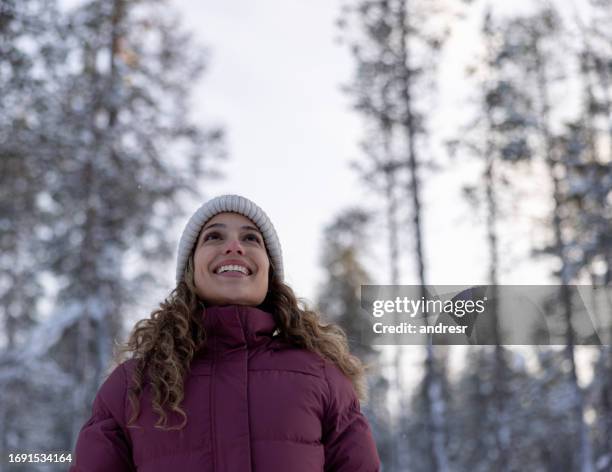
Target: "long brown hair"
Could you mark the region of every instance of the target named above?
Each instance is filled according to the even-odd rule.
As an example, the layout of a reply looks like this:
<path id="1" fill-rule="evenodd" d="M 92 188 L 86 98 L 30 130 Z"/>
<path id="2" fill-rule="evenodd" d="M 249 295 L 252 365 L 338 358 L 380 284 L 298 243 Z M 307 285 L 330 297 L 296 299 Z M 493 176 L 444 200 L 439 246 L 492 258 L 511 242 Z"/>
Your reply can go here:
<path id="1" fill-rule="evenodd" d="M 184 381 L 195 353 L 206 345 L 206 334 L 202 322 L 202 304 L 197 295 L 194 280 L 193 250 L 182 280 L 170 294 L 149 317 L 136 323 L 126 343 L 120 346 L 115 357 L 116 365 L 129 357 L 136 361 L 127 395 L 133 411 L 127 426 L 133 426 L 134 421 L 138 418 L 140 405 L 139 401 L 146 379 L 150 384 L 152 392 L 152 408 L 159 416 L 155 427 L 165 430 L 182 429 L 187 421 L 187 416 L 181 405 L 184 395 Z M 259 308 L 272 314 L 277 324 L 277 333 L 275 337 L 318 354 L 334 363 L 351 381 L 360 399 L 365 400 L 365 368 L 359 359 L 350 353 L 346 335 L 340 327 L 334 324 L 323 324 L 318 313 L 307 308 L 300 307 L 293 290 L 275 276 L 274 267 L 270 264 L 268 292 Z M 167 417 L 165 407 L 181 416 L 183 420 L 179 426 L 167 427 Z"/>

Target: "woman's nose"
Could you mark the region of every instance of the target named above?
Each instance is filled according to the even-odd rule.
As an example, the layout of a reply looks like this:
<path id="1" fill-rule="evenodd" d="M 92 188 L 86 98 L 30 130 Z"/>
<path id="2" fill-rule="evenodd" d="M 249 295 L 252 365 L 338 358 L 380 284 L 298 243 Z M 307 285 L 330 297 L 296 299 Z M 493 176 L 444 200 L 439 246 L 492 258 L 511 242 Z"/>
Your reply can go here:
<path id="1" fill-rule="evenodd" d="M 236 252 L 242 254 L 243 254 L 243 248 L 239 240 L 235 239 L 230 239 L 232 240 L 228 241 L 225 249 L 225 253 Z"/>

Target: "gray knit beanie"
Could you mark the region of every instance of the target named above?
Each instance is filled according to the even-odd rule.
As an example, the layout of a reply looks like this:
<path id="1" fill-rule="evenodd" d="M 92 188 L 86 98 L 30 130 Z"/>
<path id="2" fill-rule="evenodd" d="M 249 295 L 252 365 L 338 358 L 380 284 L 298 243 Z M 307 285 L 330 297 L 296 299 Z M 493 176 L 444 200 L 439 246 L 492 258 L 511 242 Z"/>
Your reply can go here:
<path id="1" fill-rule="evenodd" d="M 215 215 L 224 212 L 232 212 L 240 214 L 250 219 L 258 228 L 262 234 L 268 254 L 279 280 L 283 281 L 283 267 L 281 246 L 276 232 L 269 218 L 261 208 L 247 198 L 237 195 L 221 195 L 210 200 L 202 205 L 190 218 L 183 232 L 178 245 L 176 279 L 177 285 L 181 281 L 192 249 L 204 224 Z"/>

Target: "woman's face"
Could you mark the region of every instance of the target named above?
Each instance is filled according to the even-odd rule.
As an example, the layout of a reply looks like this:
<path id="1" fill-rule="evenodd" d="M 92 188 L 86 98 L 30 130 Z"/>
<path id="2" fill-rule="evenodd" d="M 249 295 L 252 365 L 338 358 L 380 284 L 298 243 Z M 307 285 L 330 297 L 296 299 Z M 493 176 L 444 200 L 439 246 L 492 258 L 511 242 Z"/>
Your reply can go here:
<path id="1" fill-rule="evenodd" d="M 269 260 L 262 235 L 250 219 L 236 213 L 223 212 L 216 215 L 204 224 L 197 241 L 194 256 L 194 280 L 197 294 L 208 306 L 233 304 L 255 306 L 262 303 L 267 293 L 268 287 Z"/>

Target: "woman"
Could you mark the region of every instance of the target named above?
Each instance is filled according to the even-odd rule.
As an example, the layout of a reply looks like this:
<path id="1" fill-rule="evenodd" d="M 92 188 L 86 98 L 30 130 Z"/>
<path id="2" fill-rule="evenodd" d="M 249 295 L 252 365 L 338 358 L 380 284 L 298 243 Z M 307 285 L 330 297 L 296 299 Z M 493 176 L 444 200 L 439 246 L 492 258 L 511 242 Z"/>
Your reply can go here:
<path id="1" fill-rule="evenodd" d="M 204 471 L 227 472 L 288 471 L 293 472 L 330 471 L 351 472 L 380 470 L 379 460 L 369 425 L 360 410 L 357 392 L 362 396 L 363 366 L 348 350 L 345 336 L 336 325 L 322 325 L 317 314 L 300 308 L 291 289 L 283 283 L 282 250 L 274 228 L 266 214 L 250 200 L 236 195 L 223 195 L 203 204 L 190 219 L 179 242 L 176 287 L 149 319 L 138 321 L 123 351 L 131 353 L 130 359 L 117 366 L 100 388 L 93 404 L 93 413 L 80 432 L 71 470 L 84 472 L 159 471 Z"/>

